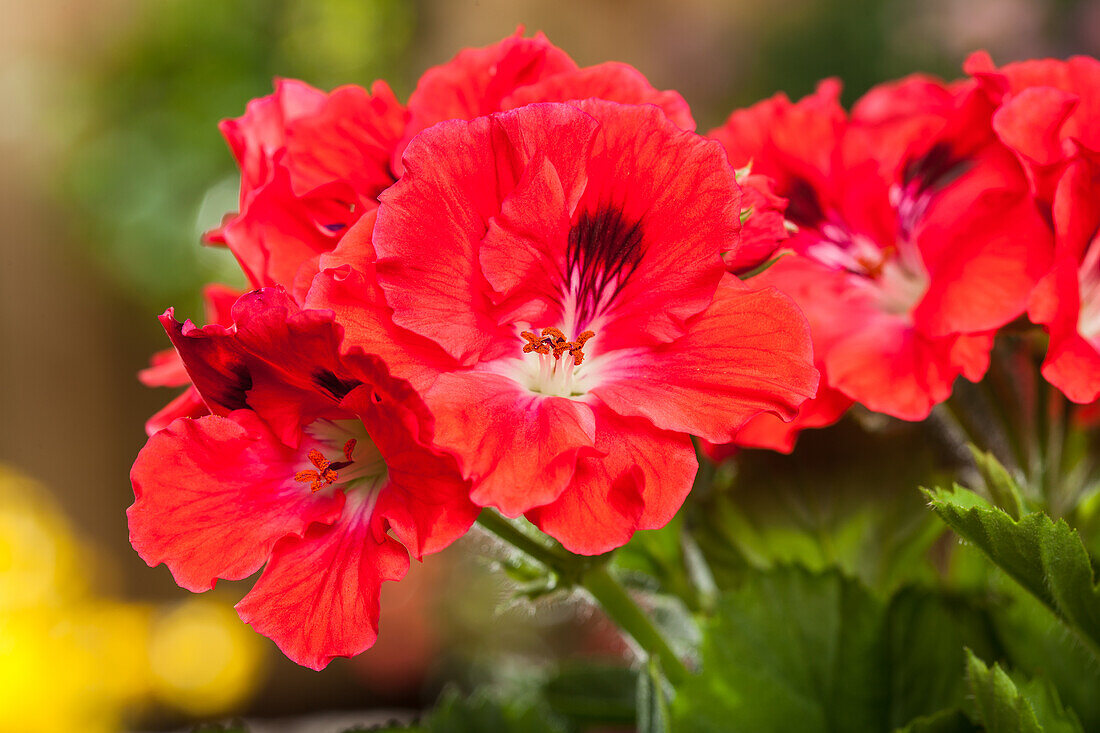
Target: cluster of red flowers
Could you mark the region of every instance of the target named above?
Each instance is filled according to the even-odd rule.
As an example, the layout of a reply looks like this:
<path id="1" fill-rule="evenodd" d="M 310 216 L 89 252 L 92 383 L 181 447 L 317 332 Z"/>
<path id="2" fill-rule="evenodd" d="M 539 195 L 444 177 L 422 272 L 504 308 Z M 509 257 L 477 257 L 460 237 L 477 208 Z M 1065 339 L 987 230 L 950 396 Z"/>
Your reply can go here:
<path id="1" fill-rule="evenodd" d="M 150 438 L 132 469 L 131 543 L 149 564 L 166 563 L 180 585 L 195 591 L 265 570 L 237 610 L 296 662 L 316 668 L 369 647 L 376 637 L 380 584 L 403 577 L 410 559 L 438 551 L 466 533 L 484 506 L 528 519 L 575 554 L 598 554 L 623 545 L 636 530 L 663 527 L 685 501 L 698 467 L 691 435 L 712 447 L 738 444 L 790 450 L 799 429 L 834 423 L 853 402 L 907 420 L 921 419 L 949 395 L 956 376 L 982 377 L 996 330 L 1026 313 L 1051 332 L 1045 375 L 1078 402 L 1100 394 L 1099 130 L 1088 124 L 1100 99 L 1100 65 L 1092 59 L 1034 62 L 997 69 L 982 55 L 968 61 L 970 79 L 950 85 L 918 76 L 872 90 L 846 115 L 832 81 L 796 104 L 782 95 L 732 114 L 725 125 L 703 138 L 680 94 L 655 89 L 630 66 L 612 62 L 582 69 L 543 37 L 516 35 L 484 49 L 469 49 L 424 74 L 406 106 L 383 83 L 324 92 L 287 80 L 221 127 L 241 168 L 240 209 L 208 238 L 231 249 L 254 289 L 243 295 L 211 287 L 207 327 L 161 316 L 175 350 L 157 355 L 143 381 L 189 388 L 148 423 Z M 782 254 L 762 275 L 744 276 Z"/>

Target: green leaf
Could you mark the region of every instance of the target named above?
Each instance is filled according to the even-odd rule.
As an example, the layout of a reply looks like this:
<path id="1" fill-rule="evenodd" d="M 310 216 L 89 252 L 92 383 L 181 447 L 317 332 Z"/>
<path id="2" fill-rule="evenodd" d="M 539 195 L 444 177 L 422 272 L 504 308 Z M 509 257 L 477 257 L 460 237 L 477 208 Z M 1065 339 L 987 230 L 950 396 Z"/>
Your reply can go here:
<path id="1" fill-rule="evenodd" d="M 886 615 L 885 641 L 887 648 L 886 674 L 889 680 L 889 726 L 894 727 L 913 722 L 918 717 L 960 705 L 965 700 L 965 682 L 962 674 L 965 662 L 964 648 L 969 647 L 991 656 L 997 647 L 988 615 L 964 598 L 913 588 L 902 590 L 891 599 Z"/>
<path id="2" fill-rule="evenodd" d="M 466 698 L 455 690 L 448 688 L 441 696 L 434 709 L 420 723 L 409 728 L 393 727 L 380 729 L 384 731 L 413 731 L 417 733 L 480 733 L 487 731 L 506 733 L 565 733 L 570 729 L 541 702 L 499 700 L 485 690 L 480 690 Z"/>
<path id="3" fill-rule="evenodd" d="M 248 727 L 241 721 L 232 721 L 234 722 L 216 723 L 204 723 L 199 725 L 192 729 L 192 733 L 248 733 Z"/>
<path id="4" fill-rule="evenodd" d="M 897 729 L 897 733 L 980 733 L 980 729 L 974 725 L 960 708 L 951 708 L 933 714 L 917 718 L 904 727 Z"/>
<path id="5" fill-rule="evenodd" d="M 645 669 L 639 673 L 637 687 L 637 733 L 671 733 L 668 699 L 665 688 L 665 682 L 660 671 L 658 659 L 651 658 Z"/>
<path id="6" fill-rule="evenodd" d="M 962 537 L 979 547 L 992 562 L 1047 606 L 1073 631 L 1100 662 L 1100 594 L 1088 554 L 1077 533 L 1062 520 L 1054 521 L 1042 512 L 1028 513 L 1017 521 L 1001 509 L 994 507 L 972 491 L 956 486 L 951 492 L 940 489 L 925 491 L 935 512 Z"/>
<path id="7" fill-rule="evenodd" d="M 1067 632 L 1064 625 L 1051 610 L 1003 573 L 997 573 L 990 589 L 1002 600 L 990 610 L 1005 661 L 1015 670 L 1030 675 L 1041 675 L 1056 687 L 1062 700 L 1077 714 L 1086 730 L 1100 730 L 1100 667 L 1075 635 Z"/>
<path id="8" fill-rule="evenodd" d="M 633 725 L 636 717 L 636 702 L 637 672 L 621 666 L 582 664 L 566 665 L 557 670 L 543 685 L 541 695 L 554 712 L 579 725 Z"/>
<path id="9" fill-rule="evenodd" d="M 674 730 L 716 730 L 761 733 L 789 731 L 792 719 L 799 722 L 798 730 L 810 733 L 857 730 L 891 730 L 914 722 L 914 718 L 961 705 L 965 694 L 963 646 L 970 643 L 987 650 L 991 645 L 986 616 L 960 599 L 942 599 L 927 591 L 905 590 L 886 603 L 870 593 L 863 585 L 832 570 L 816 574 L 801 568 L 787 566 L 751 575 L 740 588 L 720 596 L 715 617 L 706 625 L 702 647 L 702 671 L 679 687 L 672 705 Z"/>
<path id="10" fill-rule="evenodd" d="M 1012 733 L 1084 733 L 1081 725 L 1072 712 L 1064 709 L 1053 687 L 1047 683 L 1037 680 L 1019 686 L 996 663 L 990 669 L 981 660 L 968 650 L 967 657 L 967 676 L 973 697 L 978 721 L 989 731 Z"/>
<path id="11" fill-rule="evenodd" d="M 967 445 L 971 453 L 992 499 L 994 505 L 1002 509 L 1014 519 L 1018 520 L 1025 512 L 1019 486 L 1005 468 L 990 451 L 980 451 L 975 445 Z"/>

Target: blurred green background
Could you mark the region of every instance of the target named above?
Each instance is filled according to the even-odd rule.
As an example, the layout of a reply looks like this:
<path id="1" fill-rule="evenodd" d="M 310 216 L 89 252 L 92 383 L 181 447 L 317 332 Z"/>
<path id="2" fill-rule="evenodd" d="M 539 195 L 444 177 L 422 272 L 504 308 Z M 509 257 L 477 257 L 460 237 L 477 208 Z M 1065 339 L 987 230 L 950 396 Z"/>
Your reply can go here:
<path id="1" fill-rule="evenodd" d="M 688 100 L 703 132 L 720 123 L 730 111 L 781 90 L 800 97 L 825 75 L 843 78 L 848 103 L 872 84 L 919 70 L 954 78 L 969 51 L 986 47 L 997 61 L 1100 51 L 1100 3 L 1081 0 L 772 0 L 767 3 L 713 0 L 240 0 L 43 0 L 33 3 L 4 0 L 0 7 L 0 93 L 5 102 L 0 137 L 0 407 L 0 460 L 48 487 L 73 533 L 85 543 L 75 574 L 102 594 L 131 603 L 174 602 L 183 598 L 165 569 L 149 570 L 128 547 L 124 511 L 133 498 L 126 473 L 144 438 L 142 422 L 172 395 L 142 388 L 133 376 L 166 341 L 154 317 L 170 305 L 197 319 L 199 286 L 210 281 L 243 283 L 228 252 L 200 247 L 198 236 L 236 206 L 236 168 L 215 126 L 220 119 L 241 114 L 248 99 L 270 93 L 273 76 L 297 77 L 324 88 L 385 78 L 404 100 L 421 72 L 467 46 L 492 43 L 524 24 L 529 31 L 543 30 L 582 65 L 617 59 L 635 65 L 659 88 L 677 88 Z M 356 661 L 336 663 L 322 675 L 295 668 L 261 639 L 267 667 L 257 662 L 240 696 L 211 710 L 271 716 L 381 707 L 416 707 L 433 698 L 441 680 L 465 675 L 495 654 L 617 653 L 605 628 L 574 620 L 571 610 L 551 606 L 534 618 L 520 613 L 494 618 L 494 588 L 459 549 L 414 571 L 410 580 L 387 589 L 380 647 Z M 147 728 L 172 727 L 200 714 L 162 697 L 130 707 L 125 724 Z M 767 459 L 768 472 L 796 476 L 807 464 L 794 459 Z M 247 586 L 231 584 L 218 599 L 228 608 Z M 809 449 L 808 461 L 831 454 Z M 465 646 L 449 642 L 460 629 Z"/>

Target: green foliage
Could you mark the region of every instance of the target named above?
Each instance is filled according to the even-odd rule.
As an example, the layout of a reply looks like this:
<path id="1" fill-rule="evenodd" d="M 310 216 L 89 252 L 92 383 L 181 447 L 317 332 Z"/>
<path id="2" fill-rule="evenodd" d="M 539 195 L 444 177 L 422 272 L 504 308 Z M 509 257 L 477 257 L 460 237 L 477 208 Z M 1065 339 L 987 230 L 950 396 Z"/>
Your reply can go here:
<path id="1" fill-rule="evenodd" d="M 401 78 L 393 78 L 412 33 L 416 7 L 401 0 L 245 0 L 227 3 L 220 0 L 163 0 L 136 6 L 130 29 L 107 51 L 87 65 L 76 92 L 88 95 L 74 103 L 70 97 L 55 117 L 70 127 L 62 133 L 71 140 L 67 165 L 60 177 L 61 193 L 78 217 L 80 240 L 111 281 L 159 312 L 166 304 L 196 303 L 199 285 L 212 279 L 244 284 L 230 253 L 199 246 L 199 236 L 237 208 L 236 166 L 217 128 L 218 120 L 243 114 L 247 100 L 271 93 L 275 76 L 300 78 L 322 88 L 349 83 L 370 84 L 375 78 L 387 77 L 403 92 Z"/>
<path id="2" fill-rule="evenodd" d="M 703 552 L 719 588 L 735 588 L 747 572 L 792 562 L 818 571 L 835 565 L 874 588 L 886 591 L 908 582 L 935 582 L 937 573 L 927 559 L 927 551 L 944 531 L 942 525 L 924 511 L 916 487 L 934 477 L 935 456 L 926 448 L 913 449 L 913 428 L 906 425 L 889 434 L 866 435 L 852 420 L 825 431 L 809 431 L 801 437 L 796 456 L 747 451 L 738 457 L 736 478 L 731 487 L 716 487 L 708 493 L 695 490 L 685 522 L 687 530 Z"/>
<path id="3" fill-rule="evenodd" d="M 644 669 L 637 675 L 637 733 L 671 733 L 671 723 L 668 696 L 665 687 L 666 683 L 660 671 L 657 659 L 651 659 Z"/>
<path id="4" fill-rule="evenodd" d="M 952 601 L 918 590 L 904 590 L 886 602 L 873 595 L 866 587 L 832 569 L 818 574 L 796 567 L 780 567 L 751 575 L 741 587 L 720 597 L 715 617 L 706 625 L 702 647 L 703 670 L 679 688 L 672 707 L 676 730 L 765 732 L 790 730 L 791 721 L 797 720 L 801 731 L 891 730 L 910 724 L 915 718 L 958 707 L 964 699 L 963 647 L 971 644 L 989 650 L 988 622 L 983 612 L 958 600 Z"/>
<path id="5" fill-rule="evenodd" d="M 192 729 L 192 733 L 248 733 L 248 728 L 242 721 L 232 721 L 234 722 L 216 723 L 207 723 L 201 724 Z"/>
<path id="6" fill-rule="evenodd" d="M 936 513 L 963 538 L 975 544 L 997 566 L 1054 612 L 1082 641 L 1100 661 L 1100 595 L 1089 556 L 1077 533 L 1061 520 L 1055 521 L 1039 511 L 1022 516 L 1018 521 L 969 490 L 956 486 L 950 491 L 939 489 L 926 492 Z"/>
<path id="7" fill-rule="evenodd" d="M 481 733 L 488 731 L 503 733 L 566 733 L 570 728 L 541 704 L 524 701 L 502 701 L 481 690 L 467 698 L 453 689 L 447 689 L 443 694 L 432 711 L 419 722 L 405 726 L 399 724 L 366 728 L 354 728 L 344 733 L 367 731 L 374 733 Z"/>
<path id="8" fill-rule="evenodd" d="M 541 696 L 555 713 L 581 727 L 590 725 L 627 726 L 632 725 L 636 718 L 636 702 L 635 697 L 639 674 L 625 667 L 589 663 L 583 664 L 568 664 L 559 669 L 546 680 L 541 690 Z"/>
<path id="9" fill-rule="evenodd" d="M 1019 520 L 1025 511 L 1024 505 L 1019 486 L 1002 464 L 998 461 L 990 451 L 981 451 L 972 445 L 968 445 L 969 449 L 981 474 L 995 506 L 1001 508 L 1015 520 Z"/>
<path id="10" fill-rule="evenodd" d="M 1054 688 L 1043 680 L 1035 680 L 1018 685 L 996 664 L 989 668 L 968 649 L 967 654 L 967 677 L 973 698 L 976 718 L 987 730 L 1008 733 L 1083 733 L 1083 729 L 1074 714 L 1063 707 Z"/>

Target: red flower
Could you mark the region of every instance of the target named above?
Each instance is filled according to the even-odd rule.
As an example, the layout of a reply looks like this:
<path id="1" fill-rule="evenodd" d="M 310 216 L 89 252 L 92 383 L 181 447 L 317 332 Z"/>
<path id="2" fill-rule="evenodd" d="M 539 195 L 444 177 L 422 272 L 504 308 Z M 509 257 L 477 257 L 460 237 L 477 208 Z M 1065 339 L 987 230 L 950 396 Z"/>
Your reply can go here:
<path id="1" fill-rule="evenodd" d="M 564 51 L 554 46 L 540 31 L 532 38 L 524 38 L 522 26 L 513 35 L 487 47 L 465 49 L 447 63 L 430 69 L 423 74 L 409 100 L 409 124 L 398 152 L 398 157 L 410 140 L 423 130 L 439 122 L 452 119 L 466 120 L 539 102 L 557 102 L 593 98 L 629 104 L 652 104 L 661 108 L 677 125 L 686 130 L 695 130 L 695 125 L 687 104 L 677 92 L 655 90 L 642 74 L 627 64 L 610 62 L 580 69 Z M 401 169 L 399 160 L 394 167 Z"/>
<path id="2" fill-rule="evenodd" d="M 994 137 L 989 123 L 992 108 L 974 86 L 949 87 L 930 79 L 915 77 L 871 90 L 856 106 L 849 121 L 838 103 L 839 86 L 825 81 L 814 95 L 794 104 L 781 95 L 734 115 L 713 135 L 724 144 L 734 167 L 753 162 L 753 170 L 776 179 L 778 194 L 789 199 L 786 215 L 799 229 L 785 244 L 792 252 L 751 283 L 774 285 L 795 298 L 810 320 L 818 365 L 830 387 L 874 410 L 912 421 L 925 418 L 933 405 L 946 399 L 958 374 L 978 380 L 986 369 L 993 331 L 1022 313 L 1030 291 L 1050 263 L 1050 237 L 1026 193 L 1026 179 L 1013 157 Z"/>
<path id="3" fill-rule="evenodd" d="M 281 290 L 267 289 L 244 295 L 233 308 L 233 327 L 179 324 L 169 311 L 161 318 L 197 388 L 214 414 L 197 419 L 181 418 L 151 437 L 137 458 L 131 474 L 136 500 L 128 511 L 132 545 L 150 566 L 165 562 L 180 585 L 195 592 L 213 588 L 217 578 L 242 579 L 267 566 L 255 586 L 237 606 L 242 619 L 275 641 L 293 661 L 320 670 L 335 656 L 352 656 L 371 646 L 376 638 L 380 584 L 406 574 L 409 552 L 417 557 L 438 551 L 466 532 L 477 514 L 453 460 L 423 447 L 430 438 L 430 417 L 407 383 L 390 377 L 380 361 L 354 351 L 340 355 L 341 330 L 324 311 L 302 310 Z"/>
<path id="4" fill-rule="evenodd" d="M 243 117 L 224 121 L 220 126 L 241 169 L 240 211 L 207 237 L 209 241 L 228 245 L 255 287 L 281 285 L 292 291 L 300 266 L 334 247 L 340 236 L 364 211 L 376 207 L 378 194 L 396 179 L 389 162 L 405 128 L 407 114 L 384 82 L 376 82 L 369 93 L 359 86 L 343 86 L 328 94 L 295 80 L 277 80 L 274 94 L 250 102 Z M 306 271 L 304 286 L 313 273 Z"/>
<path id="5" fill-rule="evenodd" d="M 1028 307 L 1031 321 L 1046 326 L 1051 339 L 1041 373 L 1075 403 L 1090 403 L 1100 397 L 1100 245 L 1097 240 L 1100 223 L 1100 127 L 1095 123 L 1100 115 L 1100 61 L 1086 57 L 1074 57 L 1067 61 L 1047 59 L 1027 61 L 995 68 L 987 53 L 975 53 L 965 64 L 997 107 L 992 124 L 1000 140 L 1014 152 L 1028 174 L 1037 207 L 1048 214 L 1056 244 L 1055 265 L 1034 290 Z"/>
<path id="6" fill-rule="evenodd" d="M 1100 61 L 1090 57 L 1078 56 L 1065 61 L 1050 59 L 1029 60 L 996 68 L 987 52 L 976 52 L 967 59 L 963 69 L 975 77 L 997 108 L 992 120 L 992 125 L 999 139 L 1017 155 L 1028 175 L 1037 198 L 1049 205 L 1052 201 L 1064 168 L 1082 150 L 1100 154 L 1100 126 L 1095 122 L 1100 116 Z"/>
<path id="7" fill-rule="evenodd" d="M 1046 326 L 1050 336 L 1047 354 L 1042 367 L 1043 376 L 1074 402 L 1086 404 L 1100 399 L 1100 162 L 1079 159 L 1068 166 L 1058 182 L 1053 201 L 1053 221 L 1057 244 L 1056 264 L 1033 291 L 1029 307 L 1029 317 L 1034 322 Z"/>
<path id="8" fill-rule="evenodd" d="M 472 499 L 512 516 L 523 513 L 574 552 L 594 555 L 625 543 L 636 529 L 661 527 L 671 518 L 690 489 L 697 465 L 688 434 L 725 443 L 749 417 L 768 410 L 788 418 L 816 386 L 804 320 L 788 299 L 773 290 L 752 292 L 724 270 L 721 253 L 737 246 L 740 206 L 738 186 L 720 148 L 680 129 L 653 108 L 590 100 L 572 104 L 539 104 L 466 122 L 441 123 L 418 135 L 405 152 L 405 176 L 382 196 L 371 249 L 366 219 L 325 262 L 308 299 L 333 307 L 351 342 L 382 354 L 393 371 L 414 381 L 436 419 L 435 443 L 458 456 L 464 475 L 475 480 Z"/>
<path id="9" fill-rule="evenodd" d="M 156 353 L 150 358 L 150 366 L 138 373 L 139 380 L 147 387 L 181 387 L 186 385 L 186 389 L 148 420 L 145 426 L 147 435 L 151 436 L 179 417 L 200 417 L 210 413 L 199 394 L 192 385 L 181 358 L 173 347 Z M 241 293 L 224 285 L 210 284 L 203 289 L 206 321 L 226 326 L 232 323 L 231 307 Z"/>

